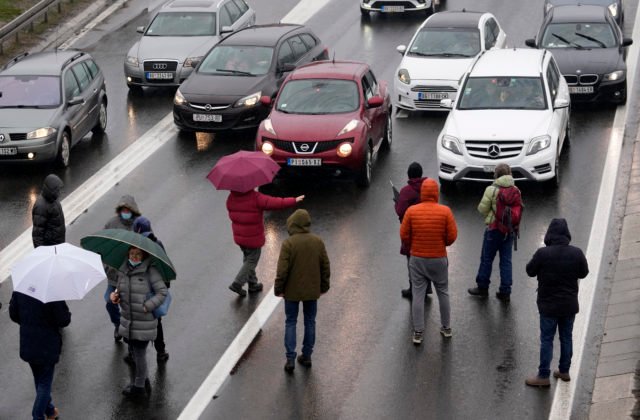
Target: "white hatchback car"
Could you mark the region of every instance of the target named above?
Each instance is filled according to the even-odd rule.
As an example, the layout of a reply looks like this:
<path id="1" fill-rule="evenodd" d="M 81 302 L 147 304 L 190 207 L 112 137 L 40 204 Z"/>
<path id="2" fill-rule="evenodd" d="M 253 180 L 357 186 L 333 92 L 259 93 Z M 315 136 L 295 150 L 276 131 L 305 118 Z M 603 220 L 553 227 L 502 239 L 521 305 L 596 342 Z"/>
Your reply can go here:
<path id="1" fill-rule="evenodd" d="M 489 13 L 462 11 L 438 12 L 428 18 L 418 29 L 407 48 L 404 44 L 396 48 L 403 56 L 396 73 L 394 84 L 394 102 L 398 108 L 408 110 L 447 110 L 440 107 L 440 99 L 454 99 L 462 76 L 477 55 L 484 50 L 505 48 L 507 44 L 507 36 L 494 16 Z"/>
<path id="2" fill-rule="evenodd" d="M 444 183 L 455 181 L 491 181 L 496 164 L 503 163 L 511 165 L 514 180 L 551 181 L 551 185 L 558 185 L 560 178 L 559 158 L 564 144 L 568 144 L 570 129 L 570 99 L 568 87 L 551 53 L 545 50 L 517 49 L 490 50 L 480 55 L 463 78 L 459 97 L 456 101 L 442 100 L 442 106 L 452 109 L 437 140 L 437 154 L 440 180 Z"/>

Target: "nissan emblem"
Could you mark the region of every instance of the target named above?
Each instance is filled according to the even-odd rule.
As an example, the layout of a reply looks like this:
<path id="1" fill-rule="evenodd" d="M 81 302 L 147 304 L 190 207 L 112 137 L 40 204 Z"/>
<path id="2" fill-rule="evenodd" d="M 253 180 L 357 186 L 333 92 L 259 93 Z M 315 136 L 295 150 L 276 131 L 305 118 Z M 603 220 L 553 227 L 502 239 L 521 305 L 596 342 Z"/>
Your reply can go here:
<path id="1" fill-rule="evenodd" d="M 306 143 L 304 143 L 300 145 L 300 150 L 303 152 L 307 152 L 309 149 L 309 145 Z"/>

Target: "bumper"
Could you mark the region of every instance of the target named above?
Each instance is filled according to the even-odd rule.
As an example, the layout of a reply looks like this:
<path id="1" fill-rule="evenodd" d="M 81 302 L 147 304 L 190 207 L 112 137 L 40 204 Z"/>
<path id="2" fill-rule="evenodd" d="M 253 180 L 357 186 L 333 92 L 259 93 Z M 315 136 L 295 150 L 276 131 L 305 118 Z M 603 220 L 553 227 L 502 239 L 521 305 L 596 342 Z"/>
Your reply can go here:
<path id="1" fill-rule="evenodd" d="M 154 87 L 172 87 L 179 86 L 193 71 L 193 67 L 183 67 L 182 63 L 178 63 L 175 71 L 171 71 L 166 73 L 172 73 L 173 78 L 169 79 L 153 79 L 149 78 L 151 72 L 145 72 L 141 63 L 139 66 L 133 66 L 127 62 L 124 63 L 124 74 L 127 85 Z"/>
<path id="2" fill-rule="evenodd" d="M 187 131 L 210 132 L 216 132 L 232 130 L 253 129 L 259 126 L 260 122 L 268 116 L 269 109 L 260 104 L 250 108 L 244 107 L 229 107 L 223 110 L 219 110 L 210 112 L 203 110 L 194 109 L 188 106 L 182 106 L 174 105 L 173 111 L 174 123 L 182 130 Z M 211 121 L 207 122 L 194 120 L 194 114 L 203 115 L 217 115 L 222 119 L 218 122 Z"/>
<path id="3" fill-rule="evenodd" d="M 412 80 L 410 85 L 400 82 L 396 77 L 394 81 L 394 105 L 398 108 L 413 111 L 449 111 L 449 109 L 440 106 L 440 99 L 450 99 L 455 100 L 457 93 L 457 82 L 442 83 L 444 81 L 416 80 Z"/>
<path id="4" fill-rule="evenodd" d="M 607 102 L 619 103 L 624 101 L 626 98 L 626 79 L 614 82 L 604 82 L 593 85 L 594 91 L 593 93 L 571 93 L 570 96 L 573 103 L 584 103 Z M 573 86 L 569 86 L 570 90 Z"/>
<path id="5" fill-rule="evenodd" d="M 424 0 L 424 4 L 417 1 L 395 1 L 371 0 L 367 3 L 361 2 L 360 7 L 362 10 L 372 12 L 390 13 L 407 12 L 415 12 L 429 10 L 434 2 L 438 5 L 438 0 Z"/>
<path id="6" fill-rule="evenodd" d="M 7 162 L 44 162 L 54 160 L 57 154 L 57 143 L 55 135 L 42 139 L 7 142 L 0 144 L 0 149 L 4 149 L 0 153 L 0 163 Z M 13 153 L 15 150 L 16 154 L 4 154 L 5 151 Z"/>

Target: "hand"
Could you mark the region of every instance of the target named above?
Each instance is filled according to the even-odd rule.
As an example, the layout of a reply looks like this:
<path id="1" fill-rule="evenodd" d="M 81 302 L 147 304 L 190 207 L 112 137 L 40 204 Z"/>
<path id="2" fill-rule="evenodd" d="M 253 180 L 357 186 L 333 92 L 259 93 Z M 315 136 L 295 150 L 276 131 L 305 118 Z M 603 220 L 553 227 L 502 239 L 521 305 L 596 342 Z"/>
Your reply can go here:
<path id="1" fill-rule="evenodd" d="M 145 305 L 143 303 L 143 309 L 144 313 L 147 313 L 148 311 Z"/>
<path id="2" fill-rule="evenodd" d="M 111 293 L 110 294 L 110 299 L 113 304 L 119 304 L 120 302 L 120 297 L 118 291 L 117 290 Z"/>
<path id="3" fill-rule="evenodd" d="M 296 202 L 297 203 L 298 203 L 304 200 L 305 196 L 303 195 L 301 195 L 295 198 Z"/>

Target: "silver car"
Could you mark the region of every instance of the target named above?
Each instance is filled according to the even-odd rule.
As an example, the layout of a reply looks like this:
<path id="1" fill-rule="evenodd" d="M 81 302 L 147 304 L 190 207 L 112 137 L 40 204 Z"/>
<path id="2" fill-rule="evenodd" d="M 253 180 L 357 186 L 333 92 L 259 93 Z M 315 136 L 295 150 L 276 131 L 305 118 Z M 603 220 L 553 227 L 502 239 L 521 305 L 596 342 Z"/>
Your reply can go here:
<path id="1" fill-rule="evenodd" d="M 124 71 L 127 85 L 131 89 L 139 89 L 143 86 L 178 86 L 187 78 L 201 59 L 220 39 L 222 35 L 253 25 L 255 21 L 255 11 L 248 6 L 245 0 L 172 0 L 161 7 L 151 20 L 147 27 L 138 27 L 137 31 L 143 34 L 140 40 L 133 45 L 125 58 Z"/>

